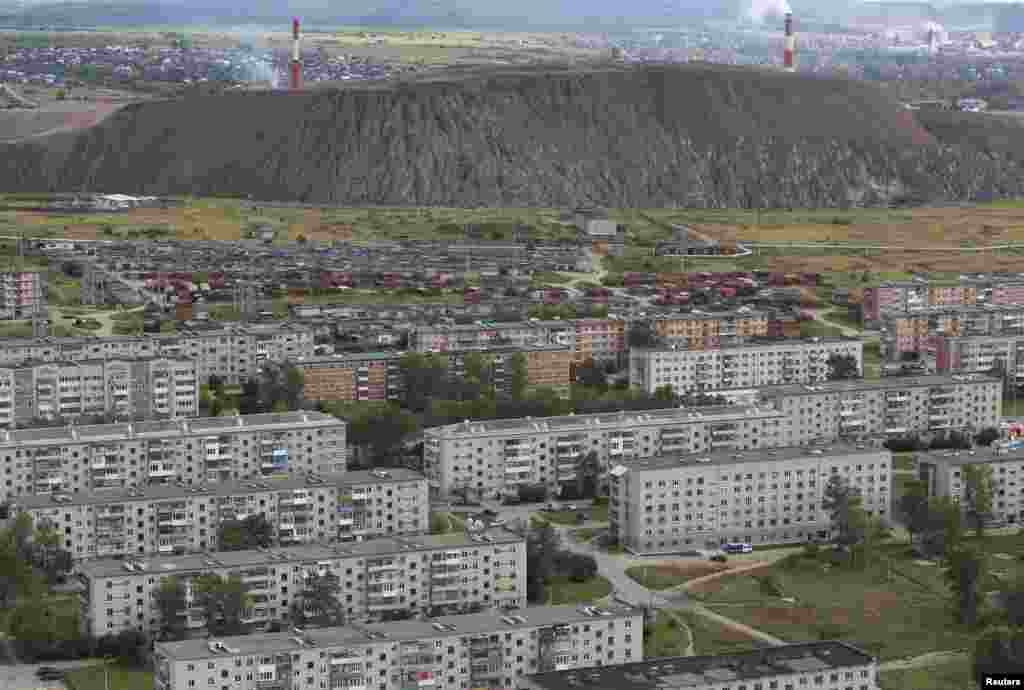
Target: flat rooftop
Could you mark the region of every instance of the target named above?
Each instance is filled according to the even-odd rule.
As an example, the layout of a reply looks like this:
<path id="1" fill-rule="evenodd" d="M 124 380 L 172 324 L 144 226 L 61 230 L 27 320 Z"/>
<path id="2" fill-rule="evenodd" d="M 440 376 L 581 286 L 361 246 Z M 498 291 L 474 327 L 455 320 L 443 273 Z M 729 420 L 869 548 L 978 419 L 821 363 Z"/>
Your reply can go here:
<path id="1" fill-rule="evenodd" d="M 748 406 L 722 405 L 697 408 L 669 408 L 639 411 L 533 418 L 525 418 L 459 423 L 425 430 L 426 435 L 449 437 L 496 433 L 528 433 L 585 431 L 603 427 L 620 428 L 624 426 L 725 421 L 756 417 L 782 417 L 783 413 L 771 406 Z"/>
<path id="2" fill-rule="evenodd" d="M 922 462 L 951 465 L 968 465 L 992 463 L 1024 461 L 1024 446 L 1016 447 L 1009 447 L 1002 444 L 1006 442 L 996 441 L 989 447 L 978 447 L 972 450 L 944 450 L 929 452 L 916 452 L 914 456 L 918 462 Z"/>
<path id="3" fill-rule="evenodd" d="M 766 463 L 804 458 L 816 458 L 823 459 L 855 455 L 875 454 L 880 453 L 891 457 L 891 452 L 881 447 L 874 447 L 864 444 L 835 443 L 809 447 L 801 446 L 774 448 L 763 448 L 740 451 L 736 450 L 683 454 L 667 454 L 646 458 L 636 458 L 618 462 L 617 466 L 633 471 L 660 470 L 681 467 L 717 466 L 739 464 L 750 462 L 762 462 Z"/>
<path id="4" fill-rule="evenodd" d="M 809 347 L 834 344 L 864 343 L 863 339 L 855 336 L 833 336 L 827 337 L 787 338 L 769 341 L 755 341 L 739 343 L 712 349 L 692 350 L 682 347 L 661 346 L 657 347 L 635 347 L 631 349 L 636 351 L 654 353 L 688 352 L 711 355 L 718 354 L 725 354 L 732 350 L 769 349 L 775 348 L 788 349 L 795 347 Z"/>
<path id="5" fill-rule="evenodd" d="M 3 338 L 3 347 L 49 346 L 60 347 L 68 346 L 133 342 L 151 342 L 155 339 L 163 341 L 173 341 L 183 337 L 199 335 L 206 336 L 233 335 L 266 335 L 278 332 L 282 333 L 311 332 L 311 327 L 301 323 L 284 321 L 264 324 L 218 324 L 206 329 L 197 329 L 181 331 L 171 334 L 150 334 L 143 336 L 84 336 L 56 337 L 50 336 L 39 338 L 26 337 L 14 338 Z"/>
<path id="6" fill-rule="evenodd" d="M 756 389 L 719 389 L 703 391 L 708 394 L 734 394 L 749 391 L 758 392 L 764 397 L 779 397 L 817 393 L 826 394 L 873 390 L 902 389 L 921 387 L 951 386 L 969 384 L 992 383 L 1000 383 L 999 379 L 982 374 L 954 374 L 952 375 L 930 375 L 889 377 L 873 380 L 858 379 L 821 382 L 816 384 L 784 384 L 763 386 Z"/>
<path id="7" fill-rule="evenodd" d="M 600 607 L 607 615 L 589 615 L 582 606 L 564 605 L 531 607 L 511 612 L 487 611 L 481 613 L 434 617 L 428 620 L 411 620 L 306 630 L 302 637 L 308 643 L 301 646 L 294 640 L 295 632 L 269 633 L 217 638 L 225 645 L 233 650 L 233 655 L 246 655 L 288 653 L 304 648 L 327 648 L 387 641 L 404 641 L 436 639 L 462 635 L 475 635 L 556 625 L 589 622 L 642 615 L 641 610 L 626 606 Z M 156 649 L 172 660 L 181 661 L 204 659 L 227 654 L 210 652 L 207 639 L 193 639 L 183 641 L 157 644 Z M 511 616 L 519 617 L 523 621 L 507 622 L 502 619 Z M 441 631 L 437 625 L 455 628 Z"/>
<path id="8" fill-rule="evenodd" d="M 767 648 L 755 651 L 713 656 L 671 657 L 610 666 L 543 673 L 528 677 L 530 683 L 545 690 L 683 690 L 688 687 L 725 685 L 736 681 L 755 680 L 773 676 L 848 668 L 871 664 L 874 660 L 870 655 L 850 645 L 840 642 L 816 642 Z"/>
<path id="9" fill-rule="evenodd" d="M 74 425 L 61 427 L 28 429 L 0 432 L 0 448 L 30 445 L 47 445 L 95 441 L 113 441 L 143 438 L 168 438 L 189 436 L 217 435 L 225 433 L 263 430 L 289 431 L 297 428 L 320 427 L 344 425 L 344 421 L 324 413 L 312 411 L 256 414 L 223 417 L 195 418 L 170 421 L 152 421 L 95 425 Z"/>
<path id="10" fill-rule="evenodd" d="M 138 501 L 171 500 L 200 495 L 215 496 L 227 496 L 323 487 L 349 487 L 390 482 L 425 480 L 423 474 L 404 468 L 388 468 L 389 477 L 379 477 L 372 474 L 373 470 L 338 474 L 329 474 L 291 478 L 264 478 L 205 484 L 192 486 L 174 484 L 149 486 L 144 488 L 87 491 L 61 494 L 39 494 L 16 497 L 15 503 L 19 508 L 30 509 L 77 505 L 97 505 Z M 55 500 L 54 496 L 61 496 L 61 501 Z"/>
<path id="11" fill-rule="evenodd" d="M 438 535 L 395 536 L 337 545 L 310 544 L 287 547 L 189 554 L 176 556 L 117 559 L 109 558 L 83 561 L 78 568 L 85 575 L 95 578 L 122 576 L 129 572 L 137 575 L 148 574 L 166 575 L 170 574 L 204 572 L 213 569 L 231 569 L 255 567 L 268 565 L 309 563 L 341 558 L 368 558 L 413 552 L 458 549 L 496 544 L 523 543 L 524 537 L 502 528 L 491 528 L 477 533 L 484 541 L 476 541 L 466 532 Z M 131 572 L 125 567 L 127 563 L 135 563 Z"/>

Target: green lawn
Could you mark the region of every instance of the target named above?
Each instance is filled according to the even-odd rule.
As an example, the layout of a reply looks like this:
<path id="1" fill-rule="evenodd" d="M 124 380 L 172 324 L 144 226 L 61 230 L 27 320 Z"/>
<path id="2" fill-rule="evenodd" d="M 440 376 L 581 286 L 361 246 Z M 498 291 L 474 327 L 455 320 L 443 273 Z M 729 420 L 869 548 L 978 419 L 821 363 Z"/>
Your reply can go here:
<path id="1" fill-rule="evenodd" d="M 939 690 L 976 690 L 977 686 L 971 676 L 970 662 L 965 660 L 917 669 L 889 671 L 881 671 L 879 678 L 879 685 L 882 690 L 907 690 L 916 689 Z"/>
<path id="2" fill-rule="evenodd" d="M 609 595 L 612 589 L 609 581 L 599 575 L 583 582 L 573 582 L 567 577 L 555 577 L 548 580 L 546 584 L 549 605 L 580 603 L 589 603 Z"/>
<path id="3" fill-rule="evenodd" d="M 863 349 L 863 374 L 866 379 L 879 379 L 881 375 L 882 358 L 880 352 L 880 342 L 878 338 L 870 338 L 865 341 Z"/>
<path id="4" fill-rule="evenodd" d="M 577 525 L 577 514 L 581 513 L 585 516 L 587 521 L 602 522 L 608 522 L 608 504 L 603 504 L 592 507 L 582 506 L 579 510 L 571 511 L 567 510 L 555 511 L 544 511 L 539 515 L 545 520 L 562 525 Z"/>
<path id="5" fill-rule="evenodd" d="M 801 337 L 835 337 L 842 336 L 843 332 L 840 328 L 817 321 L 804 321 L 800 323 L 800 333 Z"/>
<path id="6" fill-rule="evenodd" d="M 572 530 L 570 533 L 571 538 L 576 542 L 581 543 L 585 543 L 590 541 L 599 533 L 604 530 L 593 528 L 580 528 L 582 529 Z"/>
<path id="7" fill-rule="evenodd" d="M 153 690 L 153 674 L 146 671 L 127 669 L 117 665 L 109 664 L 109 690 Z M 105 677 L 102 664 L 79 669 L 66 674 L 65 683 L 72 690 L 106 690 Z"/>
<path id="8" fill-rule="evenodd" d="M 918 655 L 927 652 L 968 648 L 972 639 L 971 631 L 958 624 L 953 617 L 949 589 L 939 566 L 922 564 L 913 560 L 905 545 L 891 544 L 881 548 L 880 553 L 891 557 L 893 574 L 888 580 L 883 557 L 864 570 L 842 567 L 829 567 L 822 561 L 789 558 L 775 564 L 767 572 L 777 576 L 783 596 L 771 596 L 762 592 L 758 577 L 744 574 L 720 578 L 698 595 L 715 611 L 787 640 L 796 641 L 819 638 L 823 635 L 848 641 L 887 659 Z M 983 542 L 968 539 L 989 555 L 985 571 L 1011 578 L 1024 572 L 1024 563 L 1018 558 L 996 558 L 995 554 L 1018 555 L 1024 551 L 1024 535 L 988 536 Z M 999 585 L 993 578 L 982 585 L 984 590 L 991 591 Z M 785 596 L 795 599 L 793 603 L 784 601 Z"/>
<path id="9" fill-rule="evenodd" d="M 626 574 L 631 578 L 648 589 L 659 590 L 669 589 L 683 584 L 693 577 L 673 569 L 654 566 L 634 566 L 626 569 Z"/>
<path id="10" fill-rule="evenodd" d="M 686 652 L 690 642 L 690 636 L 685 625 L 681 623 L 681 612 L 660 610 L 656 614 L 654 623 L 646 626 L 644 641 L 644 659 L 683 656 Z"/>
<path id="11" fill-rule="evenodd" d="M 1004 398 L 1002 405 L 1003 410 L 1002 415 L 1008 417 L 1020 417 L 1024 416 L 1024 397 L 1017 397 L 1016 399 L 1012 398 Z"/>
<path id="12" fill-rule="evenodd" d="M 859 319 L 855 319 L 850 317 L 849 309 L 844 308 L 830 310 L 824 314 L 824 318 L 832 322 L 851 328 L 858 330 L 862 330 L 862 325 Z"/>
<path id="13" fill-rule="evenodd" d="M 746 651 L 766 646 L 766 644 L 718 624 L 704 617 L 688 611 L 683 611 L 678 613 L 688 626 L 693 639 L 695 655 L 718 655 Z"/>

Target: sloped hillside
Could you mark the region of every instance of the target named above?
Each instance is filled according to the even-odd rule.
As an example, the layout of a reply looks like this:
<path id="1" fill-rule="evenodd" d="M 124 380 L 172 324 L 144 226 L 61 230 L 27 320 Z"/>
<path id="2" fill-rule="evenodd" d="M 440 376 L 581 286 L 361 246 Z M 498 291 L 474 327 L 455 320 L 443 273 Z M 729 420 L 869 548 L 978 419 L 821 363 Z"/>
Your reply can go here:
<path id="1" fill-rule="evenodd" d="M 592 202 L 610 206 L 749 206 L 761 199 L 766 206 L 815 206 L 867 205 L 906 198 L 959 200 L 1020 193 L 1023 179 L 1014 159 L 978 150 L 969 139 L 950 146 L 941 127 L 930 133 L 909 113 L 865 83 L 710 65 L 673 67 L 473 73 L 412 83 L 379 84 L 297 94 L 241 93 L 129 105 L 96 127 L 78 134 L 0 148 L 0 188 L 22 191 L 101 191 L 154 194 L 232 195 L 268 199 L 360 204 L 525 205 L 561 206 Z"/>

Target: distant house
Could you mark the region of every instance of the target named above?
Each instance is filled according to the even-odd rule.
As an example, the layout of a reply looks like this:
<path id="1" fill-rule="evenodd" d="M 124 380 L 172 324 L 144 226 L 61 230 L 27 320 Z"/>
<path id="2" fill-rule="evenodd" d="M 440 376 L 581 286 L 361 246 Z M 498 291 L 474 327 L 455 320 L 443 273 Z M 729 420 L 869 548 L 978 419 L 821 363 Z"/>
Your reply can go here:
<path id="1" fill-rule="evenodd" d="M 673 236 L 671 240 L 659 242 L 656 248 L 656 254 L 665 256 L 688 255 L 717 255 L 721 253 L 721 248 L 718 241 L 705 236 L 689 227 L 676 224 L 673 228 Z"/>

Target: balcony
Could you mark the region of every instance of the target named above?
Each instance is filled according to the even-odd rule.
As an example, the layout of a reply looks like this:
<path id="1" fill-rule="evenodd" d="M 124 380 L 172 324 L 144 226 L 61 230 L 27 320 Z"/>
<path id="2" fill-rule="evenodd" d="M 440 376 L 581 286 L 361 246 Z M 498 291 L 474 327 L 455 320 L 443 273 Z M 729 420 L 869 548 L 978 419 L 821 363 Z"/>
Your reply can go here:
<path id="1" fill-rule="evenodd" d="M 400 566 L 397 562 L 391 561 L 389 562 L 380 562 L 368 563 L 367 567 L 367 571 L 371 573 L 376 572 L 383 572 L 400 570 Z"/>

